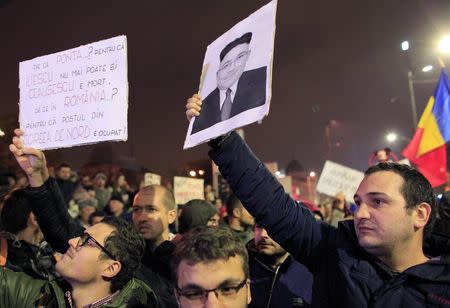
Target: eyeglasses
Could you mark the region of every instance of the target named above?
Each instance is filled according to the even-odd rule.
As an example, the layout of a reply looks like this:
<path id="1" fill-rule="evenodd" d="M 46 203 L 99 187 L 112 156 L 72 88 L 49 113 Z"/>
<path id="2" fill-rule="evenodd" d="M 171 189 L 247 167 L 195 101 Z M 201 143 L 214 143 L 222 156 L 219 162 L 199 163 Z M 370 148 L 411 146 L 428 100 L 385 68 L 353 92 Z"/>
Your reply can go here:
<path id="1" fill-rule="evenodd" d="M 220 68 L 219 66 L 219 71 L 229 70 L 232 66 L 232 64 L 242 64 L 246 60 L 248 53 L 249 55 L 249 50 L 245 50 L 247 51 L 242 51 L 242 52 L 238 54 L 236 58 L 225 62 L 221 64 Z"/>
<path id="2" fill-rule="evenodd" d="M 238 292 L 245 286 L 247 282 L 247 278 L 246 278 L 237 285 L 229 285 L 227 284 L 221 285 L 216 288 L 208 290 L 203 289 L 199 288 L 191 288 L 189 287 L 185 289 L 181 289 L 176 285 L 176 290 L 178 295 L 186 298 L 193 303 L 197 302 L 198 303 L 204 302 L 207 298 L 210 292 L 214 292 L 216 296 L 219 301 L 225 301 L 234 299 Z"/>
<path id="3" fill-rule="evenodd" d="M 93 243 L 99 248 L 113 260 L 116 261 L 118 260 L 113 256 L 111 252 L 110 252 L 102 245 L 89 234 L 90 233 L 84 232 L 80 237 L 76 247 L 77 250 L 81 247 L 85 246 L 87 244 L 91 241 Z"/>

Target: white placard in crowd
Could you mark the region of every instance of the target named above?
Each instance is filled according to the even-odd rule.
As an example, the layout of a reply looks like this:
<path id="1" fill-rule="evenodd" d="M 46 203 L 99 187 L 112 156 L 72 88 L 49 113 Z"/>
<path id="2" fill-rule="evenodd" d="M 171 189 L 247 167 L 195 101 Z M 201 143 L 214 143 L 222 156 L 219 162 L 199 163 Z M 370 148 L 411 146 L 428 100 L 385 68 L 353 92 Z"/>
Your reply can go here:
<path id="1" fill-rule="evenodd" d="M 156 174 L 150 173 L 145 173 L 144 178 L 144 184 L 145 186 L 154 185 L 161 185 L 161 176 Z"/>
<path id="2" fill-rule="evenodd" d="M 127 59 L 127 36 L 119 36 L 113 38 L 21 62 L 19 66 L 20 92 L 20 112 L 19 117 L 20 127 L 24 132 L 24 139 L 25 145 L 43 149 L 59 148 L 105 141 L 126 141 L 128 136 L 127 123 L 128 98 Z"/>
<path id="3" fill-rule="evenodd" d="M 176 203 L 180 205 L 185 203 L 193 199 L 199 199 L 204 200 L 204 179 L 198 179 L 185 177 L 181 177 L 175 176 L 174 179 L 174 194 Z"/>
<path id="4" fill-rule="evenodd" d="M 290 176 L 286 176 L 279 178 L 277 177 L 278 180 L 282 185 L 284 189 L 285 193 L 289 194 L 292 198 L 292 177 Z"/>
<path id="5" fill-rule="evenodd" d="M 199 92 L 203 99 L 202 110 L 199 116 L 191 119 L 184 144 L 184 149 L 192 147 L 232 130 L 261 120 L 268 114 L 271 96 L 271 85 L 277 1 L 273 0 L 237 24 L 210 44 L 207 48 L 203 64 L 202 74 L 200 80 Z"/>
<path id="6" fill-rule="evenodd" d="M 331 196 L 333 196 L 337 193 L 342 191 L 345 195 L 346 201 L 352 201 L 355 193 L 358 187 L 364 176 L 363 172 L 327 160 L 325 163 L 317 185 L 316 190 L 321 193 Z"/>

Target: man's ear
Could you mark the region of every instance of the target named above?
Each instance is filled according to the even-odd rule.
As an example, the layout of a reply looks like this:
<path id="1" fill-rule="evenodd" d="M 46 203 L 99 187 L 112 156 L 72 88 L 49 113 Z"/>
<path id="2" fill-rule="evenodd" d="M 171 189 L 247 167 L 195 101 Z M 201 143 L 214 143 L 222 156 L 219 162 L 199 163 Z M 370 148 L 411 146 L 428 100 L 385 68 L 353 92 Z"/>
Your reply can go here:
<path id="1" fill-rule="evenodd" d="M 177 210 L 175 209 L 173 210 L 169 210 L 168 213 L 168 223 L 171 224 L 174 222 L 177 216 Z"/>
<path id="2" fill-rule="evenodd" d="M 101 275 L 106 278 L 114 278 L 121 270 L 121 264 L 119 261 L 109 260 L 107 261 L 111 261 L 106 264 L 106 266 Z"/>
<path id="3" fill-rule="evenodd" d="M 233 216 L 237 218 L 241 217 L 241 210 L 238 208 L 234 208 L 232 212 Z"/>
<path id="4" fill-rule="evenodd" d="M 33 212 L 30 212 L 29 216 L 28 217 L 27 224 L 36 228 L 39 228 L 39 225 L 35 216 Z"/>
<path id="5" fill-rule="evenodd" d="M 423 202 L 417 206 L 415 210 L 415 214 L 414 227 L 417 228 L 424 228 L 427 223 L 431 215 L 431 211 L 432 211 L 431 205 L 425 202 Z"/>

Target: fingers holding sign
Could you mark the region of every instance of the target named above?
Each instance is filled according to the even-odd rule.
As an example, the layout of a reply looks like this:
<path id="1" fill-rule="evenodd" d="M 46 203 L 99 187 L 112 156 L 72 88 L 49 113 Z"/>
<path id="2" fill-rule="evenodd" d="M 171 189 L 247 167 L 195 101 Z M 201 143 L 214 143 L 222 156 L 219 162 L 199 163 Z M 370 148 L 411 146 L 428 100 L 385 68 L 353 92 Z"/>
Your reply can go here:
<path id="1" fill-rule="evenodd" d="M 12 144 L 9 145 L 9 149 L 14 156 L 19 165 L 26 174 L 29 180 L 31 186 L 36 187 L 41 186 L 48 177 L 48 172 L 46 167 L 46 163 L 45 156 L 43 152 L 35 148 L 25 146 L 21 137 L 23 136 L 23 131 L 19 129 L 15 129 L 14 132 L 15 135 L 12 140 Z"/>
<path id="2" fill-rule="evenodd" d="M 187 100 L 186 109 L 186 116 L 189 122 L 191 119 L 191 118 L 195 116 L 195 117 L 200 115 L 201 108 L 202 102 L 201 96 L 198 94 L 194 94 L 192 97 Z"/>

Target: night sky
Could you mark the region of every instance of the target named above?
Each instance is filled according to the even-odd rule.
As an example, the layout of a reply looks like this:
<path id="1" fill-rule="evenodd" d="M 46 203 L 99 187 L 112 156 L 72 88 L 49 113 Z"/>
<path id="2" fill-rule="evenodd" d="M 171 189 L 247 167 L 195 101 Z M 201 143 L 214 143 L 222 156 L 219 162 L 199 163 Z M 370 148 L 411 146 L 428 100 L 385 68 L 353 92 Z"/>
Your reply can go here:
<path id="1" fill-rule="evenodd" d="M 371 151 L 388 145 L 384 140 L 385 133 L 392 130 L 409 139 L 414 132 L 406 77 L 409 62 L 399 48 L 404 39 L 416 41 L 418 45 L 411 54 L 413 68 L 432 63 L 436 66 L 434 46 L 442 34 L 450 34 L 450 1 L 446 0 L 313 1 L 279 0 L 278 7 L 273 70 L 272 99 L 270 113 L 261 125 L 254 124 L 245 128 L 246 139 L 256 154 L 264 161 L 278 161 L 282 168 L 292 159 L 296 159 L 308 170 L 321 171 L 326 154 L 325 127 L 332 119 L 331 138 L 333 145 L 330 155 L 332 160 L 364 171 Z M 119 156 L 134 156 L 139 163 L 161 174 L 186 162 L 206 158 L 208 146 L 203 145 L 186 151 L 182 149 L 188 123 L 184 114 L 185 100 L 198 89 L 198 82 L 206 46 L 223 33 L 266 3 L 258 0 L 231 0 L 101 1 L 36 1 L 0 0 L 1 68 L 1 113 L 18 118 L 18 78 L 19 62 L 123 34 L 128 37 L 129 123 L 129 138 L 128 142 L 110 143 L 112 150 Z M 87 161 L 90 153 L 101 146 L 83 146 L 61 150 L 63 158 L 78 167 Z M 415 87 L 418 113 L 420 117 L 427 100 L 434 90 L 435 84 L 420 84 Z M 437 78 L 438 71 L 425 76 L 419 70 L 416 79 Z M 390 146 L 399 154 L 407 142 L 401 140 L 399 144 Z"/>

